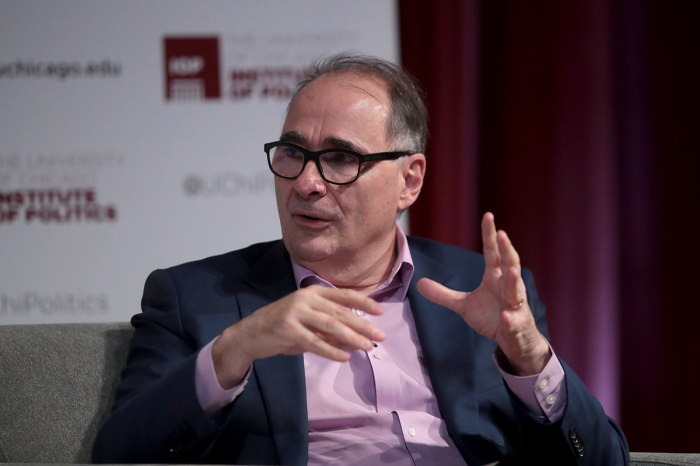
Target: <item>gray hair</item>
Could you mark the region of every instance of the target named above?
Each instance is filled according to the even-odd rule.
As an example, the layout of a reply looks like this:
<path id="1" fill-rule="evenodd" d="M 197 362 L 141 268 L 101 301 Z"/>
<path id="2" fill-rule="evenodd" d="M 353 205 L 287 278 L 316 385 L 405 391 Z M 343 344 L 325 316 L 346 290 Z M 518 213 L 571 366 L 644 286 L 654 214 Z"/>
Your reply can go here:
<path id="1" fill-rule="evenodd" d="M 380 58 L 352 53 L 345 52 L 328 57 L 316 59 L 306 70 L 303 77 L 298 84 L 288 106 L 288 110 L 297 95 L 311 82 L 323 75 L 331 73 L 354 72 L 364 75 L 379 78 L 387 87 L 391 107 L 387 130 L 387 139 L 392 145 L 393 150 L 406 150 L 418 153 L 425 153 L 428 134 L 428 117 L 425 99 L 425 93 L 418 81 L 400 66 Z"/>

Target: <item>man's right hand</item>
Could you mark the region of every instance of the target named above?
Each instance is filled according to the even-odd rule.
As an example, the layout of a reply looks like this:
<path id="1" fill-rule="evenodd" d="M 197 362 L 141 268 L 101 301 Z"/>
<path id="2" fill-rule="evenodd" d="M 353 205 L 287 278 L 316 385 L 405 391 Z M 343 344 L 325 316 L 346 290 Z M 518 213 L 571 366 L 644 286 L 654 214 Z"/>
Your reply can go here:
<path id="1" fill-rule="evenodd" d="M 329 288 L 318 285 L 314 285 L 299 290 L 256 311 L 252 314 L 224 330 L 212 347 L 212 356 L 217 378 L 222 388 L 228 389 L 240 383 L 254 360 L 281 354 L 289 355 L 310 352 L 335 361 L 344 362 L 350 359 L 349 350 L 359 350 L 369 351 L 373 346 L 372 340 L 382 341 L 385 337 L 384 332 L 369 322 L 357 316 L 349 308 L 358 309 L 373 315 L 383 314 L 383 308 L 376 301 L 354 290 Z"/>

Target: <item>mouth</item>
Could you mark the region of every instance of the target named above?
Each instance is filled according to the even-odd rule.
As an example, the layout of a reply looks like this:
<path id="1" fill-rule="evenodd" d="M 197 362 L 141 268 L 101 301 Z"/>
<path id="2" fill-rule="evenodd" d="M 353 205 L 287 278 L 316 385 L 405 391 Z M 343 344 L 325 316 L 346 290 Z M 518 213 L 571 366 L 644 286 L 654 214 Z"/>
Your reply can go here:
<path id="1" fill-rule="evenodd" d="M 315 228 L 321 228 L 327 225 L 331 220 L 321 217 L 319 217 L 309 213 L 296 213 L 291 215 L 297 224 L 301 226 Z"/>

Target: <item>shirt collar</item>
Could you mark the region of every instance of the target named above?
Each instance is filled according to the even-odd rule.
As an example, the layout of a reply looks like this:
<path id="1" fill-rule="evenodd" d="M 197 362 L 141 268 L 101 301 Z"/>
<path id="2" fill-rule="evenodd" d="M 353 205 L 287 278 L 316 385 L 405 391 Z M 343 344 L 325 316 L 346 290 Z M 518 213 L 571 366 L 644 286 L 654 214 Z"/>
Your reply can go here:
<path id="1" fill-rule="evenodd" d="M 402 301 L 405 299 L 414 270 L 414 266 L 408 245 L 406 236 L 398 224 L 396 225 L 396 235 L 397 259 L 387 280 L 369 294 L 370 297 L 378 297 L 382 295 L 388 294 L 397 298 Z M 312 271 L 302 266 L 292 258 L 290 256 L 292 264 L 295 281 L 298 289 L 315 284 L 319 284 L 329 287 L 334 287 L 331 283 L 319 277 Z"/>

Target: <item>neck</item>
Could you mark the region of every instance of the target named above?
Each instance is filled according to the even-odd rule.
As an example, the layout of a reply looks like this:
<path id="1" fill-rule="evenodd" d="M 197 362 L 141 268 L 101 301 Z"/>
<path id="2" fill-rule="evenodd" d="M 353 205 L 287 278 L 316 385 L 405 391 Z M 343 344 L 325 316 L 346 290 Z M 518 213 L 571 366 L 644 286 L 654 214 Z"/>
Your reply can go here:
<path id="1" fill-rule="evenodd" d="M 338 288 L 349 288 L 364 294 L 368 294 L 388 279 L 398 256 L 395 233 L 391 238 L 373 248 L 368 248 L 360 253 L 354 253 L 351 258 L 341 253 L 336 254 L 332 257 L 316 262 L 296 261 L 301 265 L 315 273 L 319 277 L 329 282 Z"/>

